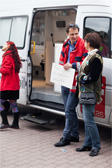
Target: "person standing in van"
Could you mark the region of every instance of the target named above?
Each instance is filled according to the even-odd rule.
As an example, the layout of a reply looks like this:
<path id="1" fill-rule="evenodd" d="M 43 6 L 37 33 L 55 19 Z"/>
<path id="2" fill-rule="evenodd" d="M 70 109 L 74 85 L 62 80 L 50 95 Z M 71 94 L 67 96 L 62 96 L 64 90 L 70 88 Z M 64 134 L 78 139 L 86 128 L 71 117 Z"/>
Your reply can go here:
<path id="1" fill-rule="evenodd" d="M 67 88 L 63 86 L 61 87 L 62 95 L 64 103 L 65 113 L 65 127 L 63 131 L 63 136 L 58 143 L 55 143 L 54 146 L 57 147 L 65 146 L 70 144 L 70 142 L 79 142 L 79 138 L 78 123 L 77 115 L 75 110 L 78 103 L 78 95 L 76 92 L 76 82 L 75 77 L 78 73 L 80 66 L 82 62 L 87 55 L 87 51 L 85 48 L 84 44 L 84 40 L 79 37 L 79 29 L 78 25 L 71 23 L 66 27 L 66 31 L 68 38 L 68 40 L 64 42 L 61 53 L 59 61 L 60 65 L 62 65 L 65 70 L 68 70 L 69 68 L 73 68 L 75 69 L 75 73 L 73 85 L 72 89 Z"/>
<path id="2" fill-rule="evenodd" d="M 19 112 L 16 101 L 19 97 L 19 90 L 20 88 L 19 81 L 20 83 L 19 78 L 18 72 L 19 74 L 20 69 L 22 66 L 22 64 L 19 57 L 17 49 L 14 43 L 10 41 L 7 41 L 5 45 L 3 46 L 2 51 L 4 51 L 5 52 L 2 57 L 2 63 L 0 68 L 0 72 L 2 75 L 0 83 L 0 109 L 2 121 L 2 124 L 0 125 L 0 129 L 7 128 L 7 127 L 19 129 L 19 123 L 18 125 L 19 119 Z M 14 115 L 13 123 L 10 125 L 9 125 L 7 117 L 7 113 L 9 109 L 9 108 L 11 104 L 12 110 L 12 111 Z M 10 101 L 7 101 L 8 100 Z"/>
<path id="3" fill-rule="evenodd" d="M 94 32 L 92 33 L 90 33 L 86 34 L 85 38 L 85 46 L 88 51 L 88 55 L 82 63 L 80 70 L 80 72 L 76 78 L 79 86 L 79 97 L 83 91 L 86 95 L 91 92 L 91 93 L 95 93 L 96 101 L 98 103 L 102 102 L 101 101 L 101 80 L 103 65 L 103 60 L 98 49 L 99 49 L 101 41 L 99 34 L 98 34 Z M 89 155 L 92 156 L 97 156 L 100 149 L 100 138 L 98 130 L 95 122 L 94 121 L 94 117 L 95 105 L 93 104 L 82 104 L 83 115 L 85 126 L 85 140 L 83 144 L 80 148 L 76 148 L 76 150 L 77 152 L 88 151 L 92 150 L 91 151 Z"/>

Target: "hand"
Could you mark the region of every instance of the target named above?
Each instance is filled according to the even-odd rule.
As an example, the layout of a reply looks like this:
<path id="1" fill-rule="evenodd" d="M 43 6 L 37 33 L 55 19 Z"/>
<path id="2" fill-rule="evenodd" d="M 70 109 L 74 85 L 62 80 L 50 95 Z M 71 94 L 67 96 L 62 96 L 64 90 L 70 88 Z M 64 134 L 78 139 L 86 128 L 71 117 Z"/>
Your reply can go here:
<path id="1" fill-rule="evenodd" d="M 72 64 L 68 63 L 67 63 L 63 66 L 65 70 L 69 70 L 67 69 L 72 68 Z"/>

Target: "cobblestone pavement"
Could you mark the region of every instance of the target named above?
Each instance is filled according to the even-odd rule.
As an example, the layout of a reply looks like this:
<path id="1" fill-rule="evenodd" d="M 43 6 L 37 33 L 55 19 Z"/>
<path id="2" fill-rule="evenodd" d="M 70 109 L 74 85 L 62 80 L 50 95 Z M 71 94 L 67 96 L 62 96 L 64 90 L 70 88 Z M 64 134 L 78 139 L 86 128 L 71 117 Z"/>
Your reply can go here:
<path id="1" fill-rule="evenodd" d="M 80 138 L 80 142 L 76 143 L 72 143 L 66 147 L 62 147 L 58 148 L 54 147 L 54 143 L 58 142 L 58 140 L 62 137 L 62 133 L 64 125 L 64 122 L 51 125 L 40 126 L 36 124 L 20 119 L 20 129 L 18 130 L 8 128 L 3 130 L 0 130 L 0 168 L 112 168 L 112 160 L 111 137 L 111 130 L 108 128 L 106 128 L 99 126 L 98 127 L 100 133 L 101 139 L 101 149 L 98 156 L 94 157 L 90 157 L 88 152 L 81 152 L 79 153 L 75 151 L 75 148 L 80 147 L 82 144 L 84 140 L 84 126 L 83 122 L 79 122 Z M 21 108 L 20 111 L 31 111 L 31 109 L 27 108 Z M 8 115 L 9 122 L 11 123 L 12 121 L 12 115 Z"/>

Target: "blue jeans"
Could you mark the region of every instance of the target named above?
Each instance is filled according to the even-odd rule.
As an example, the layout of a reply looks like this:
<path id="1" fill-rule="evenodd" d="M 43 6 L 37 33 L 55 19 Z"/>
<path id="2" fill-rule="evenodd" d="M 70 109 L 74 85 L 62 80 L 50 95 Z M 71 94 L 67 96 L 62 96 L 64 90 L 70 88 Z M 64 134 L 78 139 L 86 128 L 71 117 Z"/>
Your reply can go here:
<path id="1" fill-rule="evenodd" d="M 94 121 L 94 114 L 95 106 L 93 105 L 82 105 L 83 112 L 83 116 L 85 124 L 85 140 L 83 145 L 86 146 L 94 148 L 92 149 L 96 149 L 100 150 L 101 146 L 100 148 L 100 138 L 97 126 L 95 122 Z"/>
<path id="2" fill-rule="evenodd" d="M 69 90 L 70 89 L 63 86 L 61 87 L 64 104 L 65 110 L 65 127 L 63 131 L 63 138 L 66 139 L 70 139 L 71 137 L 72 136 L 78 138 L 79 138 L 78 126 L 78 122 L 77 115 L 75 109 L 78 103 L 78 98 L 75 98 L 75 93 L 70 92 Z"/>

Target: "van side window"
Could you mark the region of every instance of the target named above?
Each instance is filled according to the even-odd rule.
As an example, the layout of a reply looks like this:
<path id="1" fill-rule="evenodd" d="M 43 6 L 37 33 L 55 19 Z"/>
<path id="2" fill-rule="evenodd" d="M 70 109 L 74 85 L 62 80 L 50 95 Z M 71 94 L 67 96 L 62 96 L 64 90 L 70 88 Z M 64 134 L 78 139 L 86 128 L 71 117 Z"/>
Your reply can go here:
<path id="1" fill-rule="evenodd" d="M 26 29 L 27 21 L 27 17 L 25 16 L 20 16 L 22 17 L 18 17 L 4 18 L 0 18 L 0 47 L 2 47 L 6 41 L 13 41 L 15 43 L 18 48 L 22 48 L 24 47 L 25 39 Z"/>
<path id="2" fill-rule="evenodd" d="M 110 58 L 111 57 L 110 55 L 111 51 L 110 53 L 111 49 L 112 51 L 111 46 L 111 36 L 110 31 L 111 33 L 110 22 L 110 18 L 96 17 L 86 17 L 84 21 L 84 36 L 88 33 L 96 31 L 94 32 L 96 32 L 100 35 L 101 39 L 101 45 L 99 50 L 101 51 L 101 55 L 106 58 Z"/>
<path id="3" fill-rule="evenodd" d="M 112 18 L 111 20 L 111 59 L 112 57 Z"/>
<path id="4" fill-rule="evenodd" d="M 0 47 L 2 47 L 5 43 L 5 42 L 9 40 L 10 29 L 11 25 L 12 19 L 0 19 Z"/>

